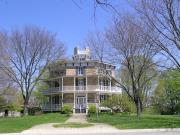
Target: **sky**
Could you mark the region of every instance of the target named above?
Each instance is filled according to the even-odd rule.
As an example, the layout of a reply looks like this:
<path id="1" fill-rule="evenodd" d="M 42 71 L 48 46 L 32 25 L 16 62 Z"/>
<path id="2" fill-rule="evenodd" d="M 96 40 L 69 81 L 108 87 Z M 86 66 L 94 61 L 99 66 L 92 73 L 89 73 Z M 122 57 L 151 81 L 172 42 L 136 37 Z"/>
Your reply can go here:
<path id="1" fill-rule="evenodd" d="M 112 14 L 109 12 L 101 8 L 94 9 L 94 0 L 0 0 L 0 30 L 12 31 L 11 29 L 21 28 L 27 25 L 31 25 L 36 26 L 47 29 L 57 35 L 57 39 L 61 41 L 65 44 L 67 51 L 67 56 L 71 56 L 73 52 L 73 47 L 82 45 L 88 33 L 93 33 L 96 31 L 102 31 L 111 24 L 112 20 Z M 126 0 L 114 0 L 114 4 L 120 11 L 124 12 L 129 10 L 129 6 Z M 95 12 L 95 17 L 94 15 Z"/>

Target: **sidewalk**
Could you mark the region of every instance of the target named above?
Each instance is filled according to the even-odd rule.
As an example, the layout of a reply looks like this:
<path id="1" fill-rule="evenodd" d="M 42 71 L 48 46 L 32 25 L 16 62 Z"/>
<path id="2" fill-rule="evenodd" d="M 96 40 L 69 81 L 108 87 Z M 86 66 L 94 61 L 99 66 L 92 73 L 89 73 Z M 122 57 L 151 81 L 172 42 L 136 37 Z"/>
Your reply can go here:
<path id="1" fill-rule="evenodd" d="M 86 118 L 86 114 L 82 113 L 78 113 L 80 114 L 74 114 L 64 123 L 88 123 Z"/>

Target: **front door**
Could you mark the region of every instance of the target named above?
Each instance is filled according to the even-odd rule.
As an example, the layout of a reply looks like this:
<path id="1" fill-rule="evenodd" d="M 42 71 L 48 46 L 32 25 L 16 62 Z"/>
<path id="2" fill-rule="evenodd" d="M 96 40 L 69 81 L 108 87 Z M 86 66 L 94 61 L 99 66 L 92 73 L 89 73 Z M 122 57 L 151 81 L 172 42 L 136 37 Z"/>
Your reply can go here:
<path id="1" fill-rule="evenodd" d="M 80 110 L 77 112 L 80 112 L 81 113 L 82 111 L 83 113 L 86 108 L 86 98 L 83 96 L 77 96 L 76 99 L 76 109 Z"/>

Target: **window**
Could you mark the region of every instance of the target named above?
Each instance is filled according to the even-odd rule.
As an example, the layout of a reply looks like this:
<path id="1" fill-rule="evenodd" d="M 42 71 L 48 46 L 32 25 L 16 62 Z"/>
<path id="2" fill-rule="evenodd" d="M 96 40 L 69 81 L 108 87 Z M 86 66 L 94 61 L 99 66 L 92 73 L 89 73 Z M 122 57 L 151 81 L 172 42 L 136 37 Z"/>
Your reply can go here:
<path id="1" fill-rule="evenodd" d="M 106 73 L 107 74 L 112 75 L 112 71 L 111 70 L 107 70 Z"/>
<path id="2" fill-rule="evenodd" d="M 108 95 L 100 95 L 100 101 L 102 102 L 108 99 Z"/>
<path id="3" fill-rule="evenodd" d="M 104 85 L 104 83 L 102 79 L 99 80 L 99 85 L 102 86 Z"/>
<path id="4" fill-rule="evenodd" d="M 52 97 L 52 103 L 55 104 L 59 104 L 59 96 L 56 96 Z"/>
<path id="5" fill-rule="evenodd" d="M 59 83 L 57 82 L 55 82 L 55 87 L 59 87 Z"/>
<path id="6" fill-rule="evenodd" d="M 85 82 L 84 83 L 84 79 L 79 79 L 78 82 L 78 86 L 84 86 Z"/>
<path id="7" fill-rule="evenodd" d="M 84 68 L 82 67 L 78 67 L 77 70 L 77 75 L 83 75 L 84 73 Z"/>

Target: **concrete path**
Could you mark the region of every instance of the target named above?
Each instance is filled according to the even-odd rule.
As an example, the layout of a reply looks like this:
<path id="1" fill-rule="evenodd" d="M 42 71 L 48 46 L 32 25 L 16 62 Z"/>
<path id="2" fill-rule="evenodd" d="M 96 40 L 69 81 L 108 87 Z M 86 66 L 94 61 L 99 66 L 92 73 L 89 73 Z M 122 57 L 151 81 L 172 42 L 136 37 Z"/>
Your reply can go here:
<path id="1" fill-rule="evenodd" d="M 94 126 L 83 128 L 55 128 L 51 126 L 55 124 L 53 123 L 50 124 L 40 125 L 32 128 L 28 130 L 23 131 L 22 134 L 35 134 L 33 135 L 38 134 L 38 135 L 41 134 L 45 134 L 50 135 L 48 134 L 63 135 L 69 135 L 73 134 L 76 135 L 93 134 L 97 134 L 102 133 L 100 134 L 115 133 L 119 133 L 119 130 L 115 128 L 108 125 L 102 124 L 95 124 Z"/>
<path id="2" fill-rule="evenodd" d="M 86 114 L 82 114 L 84 113 L 80 114 L 74 114 L 64 123 L 88 123 L 86 118 Z"/>

